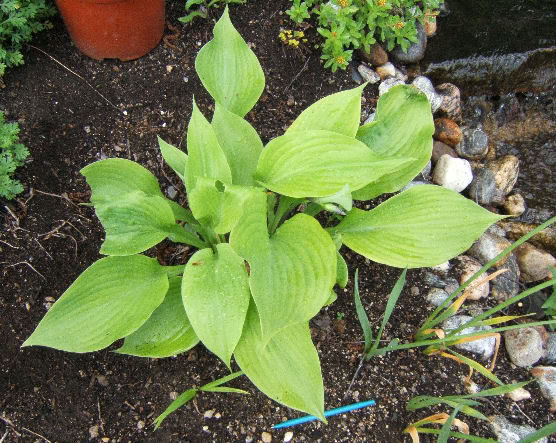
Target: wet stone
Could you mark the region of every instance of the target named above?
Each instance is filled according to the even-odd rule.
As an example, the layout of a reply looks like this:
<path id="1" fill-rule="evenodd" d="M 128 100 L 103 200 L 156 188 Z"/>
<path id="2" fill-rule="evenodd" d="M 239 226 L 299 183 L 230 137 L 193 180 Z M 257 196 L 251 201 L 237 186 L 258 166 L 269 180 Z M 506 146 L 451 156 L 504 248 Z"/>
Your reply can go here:
<path id="1" fill-rule="evenodd" d="M 456 152 L 449 146 L 441 141 L 435 140 L 433 143 L 433 147 L 431 159 L 433 163 L 436 163 L 441 156 L 446 154 L 452 157 L 457 158 Z"/>
<path id="2" fill-rule="evenodd" d="M 484 168 L 479 168 L 474 171 L 474 177 L 469 189 L 469 195 L 472 200 L 482 205 L 489 205 L 493 200 L 496 193 L 496 181 L 494 173 L 490 169 Z"/>
<path id="3" fill-rule="evenodd" d="M 461 95 L 458 87 L 450 83 L 442 83 L 436 87 L 436 91 L 442 98 L 442 102 L 438 110 L 445 116 L 458 122 L 461 121 Z"/>
<path id="4" fill-rule="evenodd" d="M 434 138 L 452 147 L 456 147 L 460 143 L 462 139 L 462 132 L 459 126 L 454 121 L 447 118 L 438 118 L 434 120 L 435 129 Z"/>
<path id="5" fill-rule="evenodd" d="M 398 46 L 391 51 L 391 55 L 395 57 L 398 61 L 404 64 L 416 63 L 423 59 L 425 53 L 427 42 L 427 37 L 426 32 L 423 26 L 418 22 L 416 26 L 417 32 L 417 42 L 413 43 L 407 48 L 407 52 L 405 52 Z"/>
<path id="6" fill-rule="evenodd" d="M 545 356 L 545 351 L 542 338 L 537 329 L 530 327 L 515 329 L 504 332 L 504 341 L 506 349 L 511 361 L 518 367 L 525 367 L 532 366 Z"/>
<path id="7" fill-rule="evenodd" d="M 361 63 L 358 67 L 358 71 L 362 78 L 365 82 L 369 82 L 370 84 L 374 84 L 380 81 L 380 76 L 371 68 Z"/>
<path id="8" fill-rule="evenodd" d="M 388 55 L 386 51 L 382 47 L 379 43 L 374 43 L 370 48 L 370 52 L 368 53 L 363 49 L 359 50 L 359 55 L 361 59 L 375 66 L 379 66 L 383 65 L 388 62 Z"/>
<path id="9" fill-rule="evenodd" d="M 462 138 L 455 148 L 457 153 L 462 157 L 474 160 L 478 160 L 485 157 L 488 151 L 489 146 L 488 143 L 488 135 L 480 128 L 464 128 L 462 131 Z"/>

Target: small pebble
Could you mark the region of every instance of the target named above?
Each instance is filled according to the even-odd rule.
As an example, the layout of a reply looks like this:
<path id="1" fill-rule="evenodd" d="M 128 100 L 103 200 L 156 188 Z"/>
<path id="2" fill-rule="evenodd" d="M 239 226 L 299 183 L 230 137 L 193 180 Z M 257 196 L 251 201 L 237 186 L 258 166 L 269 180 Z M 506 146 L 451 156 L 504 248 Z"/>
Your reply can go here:
<path id="1" fill-rule="evenodd" d="M 389 62 L 376 68 L 376 72 L 380 77 L 380 79 L 384 80 L 391 77 L 394 77 L 396 73 L 396 69 L 392 63 Z"/>
<path id="2" fill-rule="evenodd" d="M 431 110 L 434 114 L 438 110 L 442 103 L 442 97 L 436 92 L 432 83 L 427 77 L 423 76 L 418 76 L 413 80 L 412 85 L 414 86 L 425 94 L 431 105 Z"/>
<path id="3" fill-rule="evenodd" d="M 478 160 L 484 158 L 488 152 L 489 146 L 488 141 L 489 143 L 488 135 L 480 128 L 464 128 L 462 131 L 462 135 L 459 142 L 455 147 L 457 153 L 461 157 L 473 160 Z"/>
<path id="4" fill-rule="evenodd" d="M 537 380 L 537 382 L 544 397 L 548 399 L 550 403 L 550 412 L 556 412 L 556 367 L 546 366 L 539 366 L 532 369 L 531 373 Z"/>
<path id="5" fill-rule="evenodd" d="M 362 78 L 365 82 L 369 82 L 370 84 L 374 84 L 380 81 L 380 77 L 378 73 L 376 72 L 371 68 L 363 64 L 358 65 L 358 71 Z"/>
<path id="6" fill-rule="evenodd" d="M 494 354 L 496 341 L 495 337 L 487 337 L 472 341 L 455 345 L 456 348 L 481 355 L 483 359 L 488 359 Z M 468 322 L 474 317 L 462 315 L 454 315 L 446 320 L 442 325 L 443 329 L 447 332 L 456 328 Z M 469 334 L 484 331 L 489 331 L 493 327 L 486 325 L 483 326 L 475 326 L 466 328 L 456 334 L 456 336 Z"/>
<path id="7" fill-rule="evenodd" d="M 439 108 L 439 111 L 445 116 L 458 122 L 460 122 L 461 118 L 461 96 L 459 88 L 451 83 L 444 83 L 436 86 L 436 90 L 438 94 L 442 97 L 442 103 Z"/>
<path id="8" fill-rule="evenodd" d="M 449 155 L 454 158 L 458 157 L 455 151 L 451 147 L 444 143 L 434 139 L 431 159 L 432 163 L 436 164 L 438 160 L 441 156 L 445 154 Z"/>
<path id="9" fill-rule="evenodd" d="M 291 441 L 294 435 L 292 431 L 289 431 L 285 433 L 283 441 L 286 442 L 286 443 Z"/>
<path id="10" fill-rule="evenodd" d="M 427 42 L 427 37 L 426 32 L 424 27 L 421 23 L 417 22 L 416 26 L 417 34 L 417 42 L 413 43 L 409 46 L 405 52 L 398 45 L 389 53 L 393 56 L 400 62 L 403 64 L 417 63 L 424 58 Z"/>
<path id="11" fill-rule="evenodd" d="M 215 412 L 215 410 L 213 409 L 209 410 L 208 410 L 204 412 L 204 418 L 212 418 Z"/>
<path id="12" fill-rule="evenodd" d="M 384 64 L 388 62 L 388 55 L 386 51 L 382 47 L 379 43 L 374 43 L 370 48 L 370 52 L 368 53 L 363 49 L 360 50 L 359 53 L 362 59 L 370 63 L 374 66 L 379 66 Z"/>
<path id="13" fill-rule="evenodd" d="M 514 216 L 519 216 L 525 212 L 526 208 L 526 204 L 524 198 L 519 194 L 514 194 L 507 197 L 503 204 L 503 208 L 504 208 L 507 214 Z"/>
<path id="14" fill-rule="evenodd" d="M 522 387 L 519 388 L 514 390 L 508 393 L 506 393 L 507 398 L 508 397 L 515 402 L 521 401 L 524 400 L 531 398 L 531 393 Z"/>
<path id="15" fill-rule="evenodd" d="M 141 420 L 137 422 L 137 428 L 139 429 L 143 429 L 145 426 L 145 422 Z"/>
<path id="16" fill-rule="evenodd" d="M 549 253 L 526 242 L 519 246 L 514 250 L 521 274 L 521 278 L 526 282 L 534 282 L 551 277 L 550 267 L 556 267 L 556 259 Z"/>
<path id="17" fill-rule="evenodd" d="M 94 425 L 89 428 L 89 434 L 91 439 L 93 439 L 99 437 L 99 427 L 98 425 Z"/>
<path id="18" fill-rule="evenodd" d="M 385 94 L 388 90 L 394 86 L 404 84 L 404 82 L 398 79 L 394 78 L 389 78 L 380 83 L 379 88 L 379 96 Z"/>
<path id="19" fill-rule="evenodd" d="M 525 327 L 523 328 L 509 330 L 504 332 L 504 340 L 505 346 L 511 361 L 518 367 L 528 367 L 533 365 L 539 361 L 545 354 L 544 344 L 541 336 L 535 328 L 531 327 Z"/>
<path id="20" fill-rule="evenodd" d="M 462 285 L 481 269 L 481 264 L 471 257 L 464 255 L 458 257 L 460 272 L 460 284 Z M 468 293 L 467 299 L 472 300 L 478 300 L 487 297 L 490 291 L 490 285 L 488 281 L 478 285 L 475 284 L 476 280 L 466 289 L 467 295 Z M 486 277 L 487 273 L 483 276 Z"/>
<path id="21" fill-rule="evenodd" d="M 434 138 L 452 147 L 456 147 L 460 143 L 462 139 L 462 131 L 455 121 L 450 119 L 442 117 L 434 120 L 435 129 Z"/>
<path id="22" fill-rule="evenodd" d="M 536 431 L 533 427 L 526 425 L 517 425 L 512 423 L 503 416 L 499 415 L 488 417 L 491 427 L 497 438 L 499 443 L 516 443 L 528 435 Z M 549 440 L 545 437 L 537 441 L 537 443 L 545 443 Z"/>
<path id="23" fill-rule="evenodd" d="M 461 192 L 473 181 L 473 175 L 471 167 L 468 161 L 464 159 L 454 158 L 449 155 L 445 154 L 438 160 L 433 173 L 433 182 L 456 192 Z"/>
<path id="24" fill-rule="evenodd" d="M 263 442 L 266 443 L 270 443 L 272 441 L 272 437 L 270 433 L 266 432 L 263 432 L 261 436 Z"/>

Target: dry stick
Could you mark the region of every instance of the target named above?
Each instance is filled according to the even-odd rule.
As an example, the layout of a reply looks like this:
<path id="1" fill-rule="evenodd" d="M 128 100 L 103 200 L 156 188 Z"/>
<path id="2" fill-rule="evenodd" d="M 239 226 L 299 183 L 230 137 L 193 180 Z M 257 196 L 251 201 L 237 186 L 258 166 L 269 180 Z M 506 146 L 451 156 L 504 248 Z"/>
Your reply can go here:
<path id="1" fill-rule="evenodd" d="M 289 84 L 285 89 L 284 91 L 287 91 L 291 86 L 306 69 L 307 69 L 308 63 L 311 58 L 312 57 L 308 57 L 304 65 L 301 70 L 297 73 Z"/>
<path id="2" fill-rule="evenodd" d="M 46 281 L 47 279 L 30 264 L 30 263 L 26 261 L 23 261 L 8 265 L 7 264 L 6 268 L 14 267 L 19 265 L 24 264 L 28 266 L 35 272 L 40 276 Z M 9 262 L 0 262 L 0 264 L 6 264 Z"/>
<path id="3" fill-rule="evenodd" d="M 0 240 L 0 243 L 2 243 L 12 248 L 17 249 L 21 249 L 18 247 L 14 246 L 7 242 L 2 240 Z"/>
<path id="4" fill-rule="evenodd" d="M 14 219 L 17 227 L 19 227 L 19 219 L 17 217 L 6 204 L 4 207 L 7 211 Z"/>
<path id="5" fill-rule="evenodd" d="M 67 195 L 61 194 L 55 194 L 42 191 L 38 190 L 35 191 L 38 192 L 38 193 L 49 196 L 59 198 L 65 200 L 74 206 L 78 207 Z"/>
<path id="6" fill-rule="evenodd" d="M 3 443 L 9 432 L 9 430 L 7 427 L 6 431 L 2 437 L 1 439 L 0 437 L 0 443 Z"/>
<path id="7" fill-rule="evenodd" d="M 49 443 L 53 443 L 45 437 L 40 434 L 37 433 L 27 428 L 24 427 L 20 428 L 42 439 L 46 442 Z"/>
<path id="8" fill-rule="evenodd" d="M 35 49 L 39 51 L 48 57 L 68 71 L 76 76 L 83 81 L 96 93 L 110 105 L 120 112 L 121 110 L 102 94 L 94 87 L 84 78 L 69 68 L 52 56 L 47 53 L 43 50 L 30 44 L 29 45 L 30 47 Z"/>

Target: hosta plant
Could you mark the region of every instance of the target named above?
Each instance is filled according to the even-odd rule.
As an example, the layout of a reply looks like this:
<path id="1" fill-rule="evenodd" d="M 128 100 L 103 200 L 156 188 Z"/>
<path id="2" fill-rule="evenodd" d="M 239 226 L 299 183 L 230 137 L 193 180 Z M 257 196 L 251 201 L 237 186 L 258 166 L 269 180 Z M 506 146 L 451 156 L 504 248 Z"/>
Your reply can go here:
<path id="1" fill-rule="evenodd" d="M 334 299 L 333 286 L 347 283 L 347 266 L 338 251 L 342 244 L 372 260 L 392 266 L 408 268 L 436 265 L 464 251 L 490 224 L 501 218 L 454 192 L 435 186 L 418 186 L 402 192 L 369 211 L 353 207 L 352 200 L 364 200 L 400 190 L 425 167 L 431 155 L 434 126 L 427 97 L 411 86 L 398 86 L 379 99 L 376 121 L 360 127 L 360 108 L 363 86 L 325 97 L 304 110 L 285 133 L 264 145 L 256 131 L 244 118 L 258 100 L 266 84 L 259 61 L 231 23 L 227 9 L 214 28 L 214 38 L 203 47 L 196 58 L 196 71 L 216 105 L 210 122 L 194 103 L 187 133 L 187 153 L 159 139 L 162 157 L 184 182 L 189 208 L 184 208 L 163 196 L 155 177 L 143 167 L 131 161 L 116 158 L 98 161 L 81 170 L 92 190 L 91 200 L 107 234 L 100 251 L 104 256 L 83 272 L 47 313 L 23 346 L 38 345 L 74 352 L 88 352 L 102 349 L 124 337 L 119 353 L 148 357 L 164 357 L 183 353 L 201 342 L 231 369 L 233 360 L 257 388 L 276 401 L 324 419 L 324 391 L 318 354 L 309 334 L 309 320 Z M 165 239 L 199 248 L 183 265 L 165 266 L 143 253 Z M 313 217 L 326 209 L 331 217 Z"/>

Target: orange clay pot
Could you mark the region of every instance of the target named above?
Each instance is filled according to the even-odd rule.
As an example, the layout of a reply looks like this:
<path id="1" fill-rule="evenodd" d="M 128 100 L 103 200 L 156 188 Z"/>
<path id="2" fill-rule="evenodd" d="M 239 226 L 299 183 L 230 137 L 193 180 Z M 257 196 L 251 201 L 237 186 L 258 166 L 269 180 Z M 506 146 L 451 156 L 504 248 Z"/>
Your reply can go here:
<path id="1" fill-rule="evenodd" d="M 123 61 L 135 59 L 144 55 L 154 48 L 160 41 L 164 30 L 165 18 L 165 0 L 55 0 L 71 37 L 76 46 L 85 54 L 95 59 L 101 60 L 105 58 L 117 58 Z"/>

